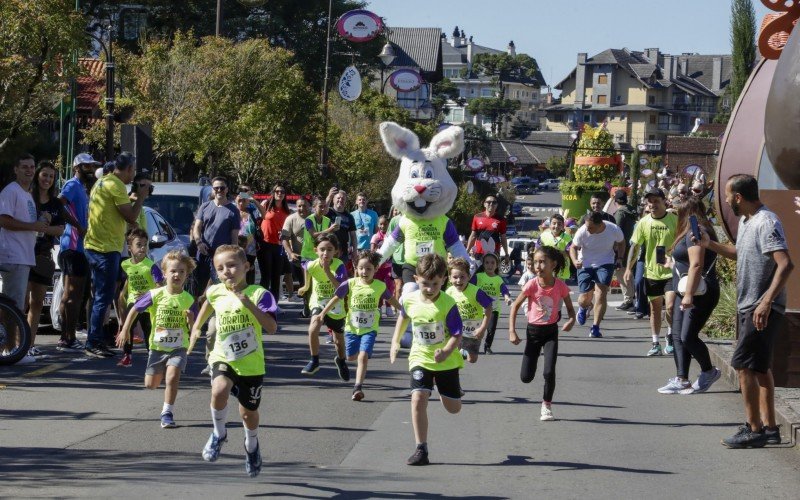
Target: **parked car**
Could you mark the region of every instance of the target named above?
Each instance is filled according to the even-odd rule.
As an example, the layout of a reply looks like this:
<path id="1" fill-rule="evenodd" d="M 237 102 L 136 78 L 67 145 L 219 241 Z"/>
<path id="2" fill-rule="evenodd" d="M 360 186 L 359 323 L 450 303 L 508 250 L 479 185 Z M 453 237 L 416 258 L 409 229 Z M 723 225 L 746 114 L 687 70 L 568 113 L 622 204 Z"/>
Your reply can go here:
<path id="1" fill-rule="evenodd" d="M 513 224 L 507 226 L 506 231 L 506 236 L 513 236 L 518 234 L 516 226 Z"/>
<path id="2" fill-rule="evenodd" d="M 510 180 L 511 184 L 515 186 L 519 184 L 523 184 L 530 183 L 535 181 L 536 180 L 532 178 L 527 176 L 523 176 L 519 177 L 515 177 Z"/>
<path id="3" fill-rule="evenodd" d="M 544 181 L 539 184 L 540 189 L 545 190 L 558 190 L 560 187 L 561 179 L 549 179 Z"/>
<path id="4" fill-rule="evenodd" d="M 536 194 L 538 190 L 538 185 L 531 183 L 525 183 L 523 184 L 519 184 L 515 186 L 515 192 L 520 195 Z"/>
<path id="5" fill-rule="evenodd" d="M 513 203 L 511 209 L 513 215 L 516 216 L 522 215 L 523 211 L 522 209 L 522 205 L 519 203 Z"/>
<path id="6" fill-rule="evenodd" d="M 145 201 L 145 206 L 153 209 L 167 220 L 185 246 L 189 247 L 191 228 L 198 208 L 201 203 L 201 196 L 209 191 L 199 184 L 170 182 L 165 183 L 157 182 L 153 184 L 154 188 L 153 193 Z"/>

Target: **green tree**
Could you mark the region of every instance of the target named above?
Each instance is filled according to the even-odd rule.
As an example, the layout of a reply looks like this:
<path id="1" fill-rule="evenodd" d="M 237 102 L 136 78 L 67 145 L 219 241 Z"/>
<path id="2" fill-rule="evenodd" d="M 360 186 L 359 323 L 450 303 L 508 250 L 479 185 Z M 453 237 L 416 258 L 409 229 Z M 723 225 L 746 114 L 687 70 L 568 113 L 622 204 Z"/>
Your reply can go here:
<path id="1" fill-rule="evenodd" d="M 460 97 L 459 91 L 456 85 L 448 78 L 445 78 L 440 81 L 433 84 L 432 89 L 431 105 L 434 110 L 434 117 L 442 118 L 443 112 L 448 101 L 452 101 L 462 107 L 466 99 Z M 438 118 L 432 121 L 440 121 Z"/>
<path id="2" fill-rule="evenodd" d="M 459 234 L 469 234 L 471 230 L 471 225 L 473 216 L 481 211 L 482 207 L 482 199 L 476 189 L 471 193 L 468 192 L 467 185 L 464 184 L 460 186 L 458 195 L 451 211 L 447 214 L 455 224 Z"/>
<path id="3" fill-rule="evenodd" d="M 556 177 L 564 177 L 567 173 L 569 167 L 569 163 L 565 157 L 558 156 L 554 156 L 546 161 L 546 167 L 549 172 Z"/>
<path id="4" fill-rule="evenodd" d="M 506 53 L 495 54 L 481 53 L 475 56 L 470 77 L 481 75 L 490 77 L 493 83 L 498 89 L 497 95 L 492 98 L 479 98 L 471 100 L 469 105 L 471 113 L 487 116 L 491 118 L 493 135 L 498 136 L 502 127 L 502 121 L 508 118 L 520 108 L 520 102 L 505 98 L 505 83 L 512 81 L 531 86 L 535 86 L 538 67 L 536 60 L 526 54 L 511 55 Z"/>
<path id="5" fill-rule="evenodd" d="M 755 12 L 751 0 L 732 0 L 731 9 L 731 36 L 732 58 L 732 73 L 729 87 L 730 93 L 730 102 L 732 106 L 736 103 L 752 70 L 756 55 L 756 27 Z"/>
<path id="6" fill-rule="evenodd" d="M 7 151 L 14 142 L 32 131 L 36 123 L 52 116 L 61 98 L 68 95 L 68 81 L 78 74 L 77 61 L 72 60 L 68 55 L 87 47 L 87 37 L 84 31 L 85 21 L 68 3 L 61 0 L 4 0 L 0 5 L 0 155 Z"/>

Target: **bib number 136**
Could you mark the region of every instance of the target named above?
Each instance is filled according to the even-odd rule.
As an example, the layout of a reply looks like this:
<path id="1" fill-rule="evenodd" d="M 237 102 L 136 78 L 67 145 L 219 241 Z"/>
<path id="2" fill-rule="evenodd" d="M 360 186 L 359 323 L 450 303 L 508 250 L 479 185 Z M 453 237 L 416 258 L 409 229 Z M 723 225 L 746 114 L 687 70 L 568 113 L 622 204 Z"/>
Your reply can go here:
<path id="1" fill-rule="evenodd" d="M 225 356 L 228 361 L 235 361 L 255 351 L 257 347 L 253 327 L 232 333 L 224 339 L 225 351 Z"/>

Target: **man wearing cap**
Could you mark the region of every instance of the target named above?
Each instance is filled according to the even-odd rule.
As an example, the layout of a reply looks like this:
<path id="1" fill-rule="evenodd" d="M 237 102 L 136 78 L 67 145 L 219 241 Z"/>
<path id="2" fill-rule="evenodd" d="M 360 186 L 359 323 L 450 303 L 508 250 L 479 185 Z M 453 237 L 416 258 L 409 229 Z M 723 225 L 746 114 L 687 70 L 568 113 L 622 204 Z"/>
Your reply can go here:
<path id="1" fill-rule="evenodd" d="M 133 204 L 126 191 L 126 184 L 132 182 L 136 172 L 134 157 L 130 153 L 124 152 L 117 157 L 113 171 L 105 175 L 95 183 L 91 191 L 89 204 L 88 227 L 84 242 L 85 252 L 91 271 L 91 278 L 94 285 L 94 297 L 85 352 L 88 356 L 99 358 L 111 357 L 115 355 L 106 345 L 103 338 L 103 323 L 106 311 L 114 299 L 116 282 L 119 274 L 121 253 L 125 243 L 125 235 L 127 224 L 135 224 L 150 190 L 151 182 L 146 179 L 139 181 L 135 188 L 136 200 Z"/>
<path id="2" fill-rule="evenodd" d="M 633 277 L 633 270 L 640 247 L 644 244 L 645 252 L 645 290 L 651 308 L 650 321 L 652 337 L 652 346 L 646 356 L 663 355 L 659 340 L 662 320 L 661 313 L 666 308 L 667 332 L 665 354 L 671 354 L 675 351 L 672 342 L 672 310 L 676 294 L 673 289 L 672 270 L 667 265 L 667 253 L 674 243 L 678 219 L 677 215 L 666 211 L 666 197 L 663 190 L 653 187 L 645 193 L 646 204 L 651 213 L 642 218 L 636 226 L 631 239 L 631 245 L 624 281 L 630 281 Z"/>
<path id="3" fill-rule="evenodd" d="M 58 261 L 64 281 L 63 293 L 59 306 L 62 333 L 58 345 L 58 350 L 84 350 L 83 344 L 76 339 L 76 330 L 84 294 L 84 289 L 89 270 L 89 265 L 84 252 L 84 238 L 88 225 L 89 192 L 95 169 L 100 163 L 87 153 L 81 153 L 74 158 L 73 165 L 74 176 L 65 183 L 58 197 L 64 208 L 78 224 L 74 226 L 68 222 L 60 239 Z"/>
<path id="4" fill-rule="evenodd" d="M 633 233 L 637 220 L 637 212 L 635 208 L 628 204 L 628 197 L 625 191 L 619 190 L 614 194 L 614 201 L 619 207 L 615 213 L 615 222 L 622 232 L 626 242 L 625 251 L 623 258 L 623 262 L 627 262 L 627 258 L 630 247 L 630 239 Z M 634 305 L 634 286 L 633 281 L 626 281 L 624 278 L 626 266 L 617 269 L 615 273 L 616 278 L 620 284 L 623 295 L 623 303 L 615 309 L 622 311 L 627 311 L 633 309 Z"/>

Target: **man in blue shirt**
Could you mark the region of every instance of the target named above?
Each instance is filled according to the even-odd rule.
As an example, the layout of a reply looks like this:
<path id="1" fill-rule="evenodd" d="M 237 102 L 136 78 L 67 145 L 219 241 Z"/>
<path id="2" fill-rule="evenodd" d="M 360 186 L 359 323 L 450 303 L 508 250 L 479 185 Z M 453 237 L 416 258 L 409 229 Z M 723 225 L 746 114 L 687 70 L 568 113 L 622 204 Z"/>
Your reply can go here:
<path id="1" fill-rule="evenodd" d="M 377 229 L 378 215 L 374 210 L 367 208 L 367 196 L 363 193 L 358 193 L 356 197 L 356 205 L 357 209 L 351 213 L 355 221 L 357 240 L 357 245 L 359 250 L 369 250 L 371 239 Z"/>

